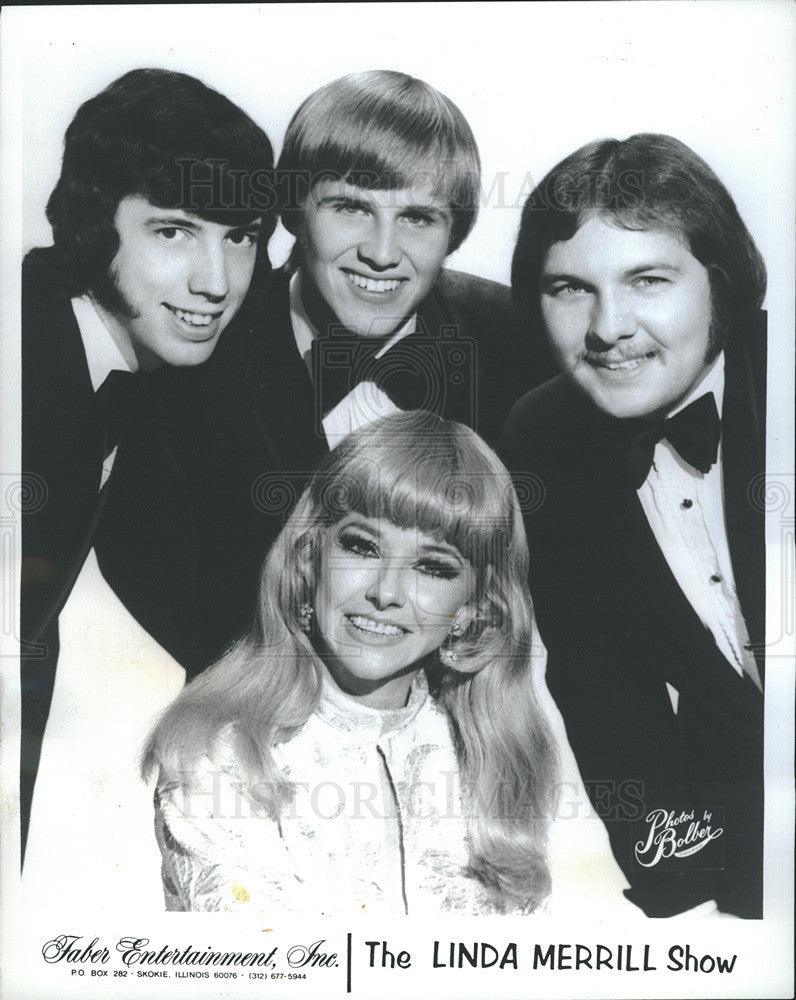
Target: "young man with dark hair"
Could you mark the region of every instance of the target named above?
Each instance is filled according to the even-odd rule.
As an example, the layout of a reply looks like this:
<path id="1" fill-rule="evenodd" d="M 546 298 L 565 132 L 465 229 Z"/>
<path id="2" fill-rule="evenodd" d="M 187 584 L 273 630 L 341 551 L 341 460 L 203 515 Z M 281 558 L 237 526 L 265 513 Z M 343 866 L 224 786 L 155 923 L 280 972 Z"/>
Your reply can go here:
<path id="1" fill-rule="evenodd" d="M 47 207 L 55 245 L 30 251 L 23 264 L 22 343 L 22 470 L 40 503 L 31 504 L 23 519 L 22 606 L 22 726 L 21 809 L 24 846 L 35 781 L 33 841 L 45 837 L 64 801 L 48 795 L 62 785 L 78 798 L 87 775 L 67 775 L 70 750 L 84 742 L 100 704 L 108 709 L 104 720 L 113 730 L 113 719 L 134 720 L 136 708 L 123 698 L 146 690 L 140 708 L 144 727 L 161 702 L 180 686 L 183 671 L 163 654 L 118 602 L 114 583 L 127 572 L 122 564 L 96 559 L 95 546 L 116 493 L 125 486 L 118 474 L 129 448 L 148 455 L 149 432 L 171 412 L 157 391 L 145 401 L 144 376 L 163 366 L 194 367 L 205 361 L 245 300 L 253 277 L 267 270 L 266 244 L 274 222 L 251 195 L 255 177 L 273 170 L 272 150 L 266 134 L 229 100 L 190 76 L 158 69 L 138 69 L 126 74 L 80 107 L 66 133 L 62 171 Z M 157 683 L 146 657 L 128 674 L 115 659 L 122 631 L 129 641 L 125 655 L 163 656 L 163 675 Z M 81 638 L 106 632 L 108 664 L 92 663 Z M 124 738 L 120 747 L 106 746 L 104 757 L 135 775 L 135 761 L 123 759 Z M 169 454 L 150 454 L 152 472 L 168 470 Z M 76 825 L 98 823 L 87 801 Z M 125 621 L 114 633 L 109 621 Z"/>
<path id="2" fill-rule="evenodd" d="M 713 900 L 720 911 L 743 917 L 762 917 L 764 602 L 764 519 L 752 488 L 765 469 L 765 265 L 727 190 L 706 163 L 684 144 L 666 135 L 644 134 L 588 144 L 554 167 L 531 195 L 524 209 L 513 263 L 512 292 L 536 314 L 537 330 L 546 334 L 562 375 L 518 400 L 503 431 L 504 455 L 511 469 L 538 477 L 541 503 L 525 517 L 532 557 L 531 588 L 540 630 L 548 651 L 547 682 L 565 720 L 568 735 L 595 808 L 605 821 L 617 859 L 631 884 L 630 897 L 652 916 L 668 916 Z"/>

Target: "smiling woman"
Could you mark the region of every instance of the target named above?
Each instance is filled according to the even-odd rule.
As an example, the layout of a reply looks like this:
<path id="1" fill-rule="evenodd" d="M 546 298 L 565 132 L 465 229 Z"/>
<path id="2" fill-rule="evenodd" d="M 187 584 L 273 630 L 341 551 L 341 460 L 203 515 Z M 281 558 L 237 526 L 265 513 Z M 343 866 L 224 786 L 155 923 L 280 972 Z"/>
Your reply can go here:
<path id="1" fill-rule="evenodd" d="M 422 660 L 442 646 L 451 628 L 462 632 L 472 612 L 467 605 L 473 589 L 473 567 L 455 548 L 416 528 L 399 528 L 386 518 L 369 518 L 351 514 L 329 530 L 322 539 L 320 553 L 320 577 L 315 596 L 318 630 L 317 648 L 328 672 L 338 687 L 358 697 L 361 703 L 383 708 L 405 705 L 412 680 Z"/>
<path id="2" fill-rule="evenodd" d="M 318 470 L 265 561 L 257 628 L 189 685 L 161 721 L 148 750 L 146 768 L 158 772 L 157 822 L 167 906 L 171 909 L 251 910 L 263 916 L 288 911 L 322 912 L 451 910 L 467 913 L 533 912 L 544 905 L 551 891 L 545 839 L 554 804 L 555 744 L 531 677 L 531 609 L 526 587 L 527 553 L 519 507 L 509 476 L 493 452 L 468 428 L 419 411 L 396 414 L 346 438 Z"/>

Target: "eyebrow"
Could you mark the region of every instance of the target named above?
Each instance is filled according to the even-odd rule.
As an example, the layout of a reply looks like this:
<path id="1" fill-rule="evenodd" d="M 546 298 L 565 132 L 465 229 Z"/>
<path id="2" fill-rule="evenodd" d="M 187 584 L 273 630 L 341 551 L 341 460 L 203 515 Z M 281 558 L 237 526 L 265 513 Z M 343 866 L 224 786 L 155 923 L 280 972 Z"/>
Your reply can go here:
<path id="1" fill-rule="evenodd" d="M 203 221 L 200 216 L 198 221 L 186 215 L 178 216 L 153 216 L 146 219 L 146 225 L 154 226 L 177 227 L 189 229 L 196 231 L 200 229 Z M 227 232 L 249 232 L 260 229 L 262 225 L 262 218 L 258 217 L 251 222 L 227 227 Z"/>
<path id="2" fill-rule="evenodd" d="M 262 218 L 259 217 L 249 223 L 228 227 L 228 233 L 249 232 L 258 231 L 262 229 Z"/>
<path id="3" fill-rule="evenodd" d="M 647 271 L 662 271 L 679 272 L 683 269 L 676 264 L 668 264 L 664 261 L 653 261 L 648 264 L 640 264 L 630 268 L 624 272 L 632 277 L 635 274 L 643 274 Z"/>
<path id="4" fill-rule="evenodd" d="M 354 195 L 341 194 L 325 195 L 316 201 L 317 206 L 327 205 L 345 204 L 368 207 L 372 204 L 363 197 L 358 197 Z"/>
<path id="5" fill-rule="evenodd" d="M 552 283 L 558 281 L 575 281 L 584 282 L 583 278 L 571 273 L 563 272 L 549 272 L 542 269 L 541 280 L 546 283 Z"/>
<path id="6" fill-rule="evenodd" d="M 347 205 L 355 207 L 371 208 L 375 206 L 375 202 L 368 200 L 365 195 L 360 196 L 344 193 L 326 195 L 317 200 L 316 204 L 320 206 L 329 205 Z M 444 221 L 451 218 L 451 214 L 448 208 L 433 204 L 415 203 L 409 203 L 399 207 L 401 214 L 412 213 L 424 214 L 436 219 Z"/>
<path id="7" fill-rule="evenodd" d="M 662 271 L 672 273 L 683 273 L 680 266 L 662 262 L 651 262 L 634 266 L 623 273 L 623 277 L 632 277 L 652 271 Z M 542 270 L 541 281 L 545 284 L 551 284 L 562 281 L 579 283 L 585 285 L 592 285 L 591 281 L 583 276 L 575 273 L 561 272 L 549 272 Z"/>
<path id="8" fill-rule="evenodd" d="M 446 208 L 441 208 L 437 205 L 426 205 L 418 203 L 416 204 L 408 204 L 401 210 L 404 212 L 415 212 L 427 215 L 434 218 L 444 221 L 448 220 L 452 217 L 450 211 Z"/>
<path id="9" fill-rule="evenodd" d="M 176 226 L 193 229 L 198 229 L 200 224 L 192 220 L 189 216 L 152 216 L 145 221 L 147 225 Z"/>
<path id="10" fill-rule="evenodd" d="M 347 528 L 354 527 L 367 532 L 374 536 L 378 534 L 377 530 L 369 526 L 363 521 L 354 518 L 337 524 L 340 530 L 344 530 Z"/>
<path id="11" fill-rule="evenodd" d="M 653 262 L 640 265 L 630 269 L 625 273 L 629 276 L 633 276 L 650 271 L 664 271 L 672 273 L 681 273 L 682 269 L 680 266 L 663 262 Z"/>

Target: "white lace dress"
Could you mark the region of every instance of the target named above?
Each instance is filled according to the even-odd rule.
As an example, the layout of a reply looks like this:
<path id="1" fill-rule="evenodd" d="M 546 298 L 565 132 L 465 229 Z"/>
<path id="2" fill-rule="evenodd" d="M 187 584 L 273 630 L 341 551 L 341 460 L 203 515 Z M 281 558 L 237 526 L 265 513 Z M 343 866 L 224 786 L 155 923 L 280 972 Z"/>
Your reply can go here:
<path id="1" fill-rule="evenodd" d="M 294 802 L 276 819 L 250 801 L 236 786 L 230 739 L 220 739 L 214 761 L 204 758 L 187 791 L 162 785 L 156 792 L 156 833 L 162 856 L 162 874 L 167 910 L 245 911 L 265 917 L 288 913 L 339 915 L 355 912 L 403 914 L 453 912 L 465 915 L 502 912 L 479 882 L 467 875 L 468 856 L 458 768 L 447 716 L 429 695 L 423 672 L 415 680 L 407 706 L 396 710 L 379 710 L 360 705 L 325 682 L 319 707 L 293 739 L 275 748 L 274 757 L 295 790 Z M 598 820 L 597 870 L 602 885 L 606 866 L 616 872 L 602 825 Z M 564 860 L 582 878 L 588 858 L 582 854 L 583 840 L 577 837 Z M 612 899 L 621 893 L 621 885 L 612 889 Z"/>
<path id="2" fill-rule="evenodd" d="M 161 786 L 156 795 L 156 830 L 163 860 L 162 874 L 168 910 L 255 910 L 260 914 L 303 912 L 328 915 L 356 911 L 402 913 L 417 911 L 495 912 L 480 884 L 466 875 L 468 860 L 457 767 L 447 716 L 429 696 L 422 672 L 414 683 L 407 706 L 394 711 L 361 706 L 325 682 L 319 707 L 293 739 L 274 748 L 275 759 L 296 790 L 293 802 L 275 821 L 239 791 L 233 778 L 228 741 L 221 741 L 215 761 L 205 759 L 188 792 Z"/>

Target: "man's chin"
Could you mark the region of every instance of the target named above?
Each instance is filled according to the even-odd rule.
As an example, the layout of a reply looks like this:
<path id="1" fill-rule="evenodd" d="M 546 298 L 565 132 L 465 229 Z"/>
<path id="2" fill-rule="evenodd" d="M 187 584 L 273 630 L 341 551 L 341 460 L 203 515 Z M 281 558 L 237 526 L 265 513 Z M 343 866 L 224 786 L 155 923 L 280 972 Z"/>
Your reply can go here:
<path id="1" fill-rule="evenodd" d="M 218 338 L 213 339 L 215 340 L 199 344 L 191 345 L 188 350 L 184 352 L 183 359 L 171 363 L 186 367 L 194 367 L 208 361 L 215 349 L 218 342 Z"/>
<path id="2" fill-rule="evenodd" d="M 184 343 L 158 355 L 150 353 L 146 359 L 141 361 L 141 369 L 148 370 L 165 365 L 182 368 L 196 367 L 209 360 L 218 342 L 217 337 L 209 341 L 196 343 Z"/>
<path id="3" fill-rule="evenodd" d="M 577 388 L 588 397 L 594 406 L 607 415 L 616 419 L 642 419 L 656 416 L 660 408 L 656 403 L 655 397 L 651 393 L 643 391 L 640 386 L 636 389 L 613 387 L 606 388 L 602 385 L 587 384 L 577 379 L 572 379 Z"/>
<path id="4" fill-rule="evenodd" d="M 646 419 L 654 419 L 662 412 L 659 406 L 649 399 L 623 398 L 610 397 L 596 398 L 592 396 L 592 400 L 598 408 L 611 417 L 621 420 Z"/>
<path id="5" fill-rule="evenodd" d="M 396 325 L 374 323 L 367 326 L 348 327 L 354 335 L 363 340 L 373 341 L 389 339 L 396 331 L 401 326 L 403 321 L 399 321 Z"/>
<path id="6" fill-rule="evenodd" d="M 402 318 L 397 318 L 393 315 L 383 316 L 342 309 L 335 313 L 335 318 L 332 323 L 350 333 L 356 337 L 365 340 L 377 340 L 389 338 L 402 324 L 406 320 Z"/>

